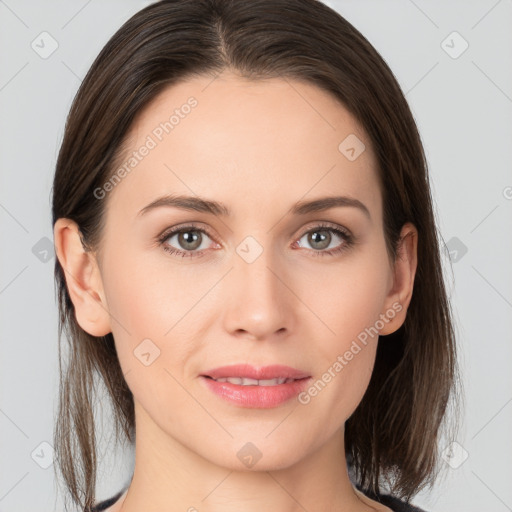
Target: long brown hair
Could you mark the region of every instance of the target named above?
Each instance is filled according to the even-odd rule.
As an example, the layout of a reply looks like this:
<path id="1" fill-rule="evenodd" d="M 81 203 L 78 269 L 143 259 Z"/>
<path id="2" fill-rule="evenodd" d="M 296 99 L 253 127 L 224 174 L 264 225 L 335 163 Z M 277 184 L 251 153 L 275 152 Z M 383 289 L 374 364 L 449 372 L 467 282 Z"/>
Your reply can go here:
<path id="1" fill-rule="evenodd" d="M 367 392 L 345 427 L 345 447 L 361 488 L 379 492 L 385 479 L 395 495 L 409 499 L 437 476 L 439 462 L 438 445 L 451 400 L 457 395 L 456 345 L 450 308 L 442 272 L 439 235 L 436 226 L 425 155 L 415 121 L 404 96 L 391 70 L 370 43 L 343 16 L 316 0 L 163 0 L 138 11 L 114 34 L 96 58 L 78 90 L 66 122 L 64 138 L 59 152 L 53 187 L 52 223 L 63 217 L 77 222 L 86 248 L 97 250 L 104 221 L 105 200 L 98 200 L 93 192 L 109 180 L 122 158 L 124 143 L 135 118 L 164 88 L 195 75 L 215 75 L 229 68 L 250 79 L 281 77 L 305 81 L 333 94 L 364 128 L 376 155 L 383 202 L 384 231 L 389 254 L 395 259 L 402 225 L 411 221 L 418 229 L 418 262 L 412 298 L 404 325 L 379 345 L 374 370 Z M 94 505 L 97 462 L 93 397 L 97 389 L 95 375 L 102 379 L 113 408 L 117 440 L 121 430 L 130 442 L 135 442 L 133 397 L 124 379 L 111 334 L 98 338 L 90 335 L 78 326 L 60 262 L 56 260 L 55 275 L 60 313 L 59 336 L 60 397 L 54 437 L 56 459 L 70 498 L 83 509 Z M 63 354 L 62 333 L 67 334 L 68 352 Z"/>

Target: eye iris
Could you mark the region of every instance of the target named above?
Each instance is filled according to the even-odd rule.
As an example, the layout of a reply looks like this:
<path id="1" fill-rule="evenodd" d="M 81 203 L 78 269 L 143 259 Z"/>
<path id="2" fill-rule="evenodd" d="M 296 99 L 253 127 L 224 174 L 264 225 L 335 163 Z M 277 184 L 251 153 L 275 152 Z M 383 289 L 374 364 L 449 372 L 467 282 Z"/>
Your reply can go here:
<path id="1" fill-rule="evenodd" d="M 184 249 L 193 250 L 198 248 L 201 244 L 201 236 L 199 232 L 195 231 L 186 231 L 178 233 L 178 239 L 179 243 Z M 192 244 L 191 246 L 188 244 Z"/>
<path id="2" fill-rule="evenodd" d="M 331 236 L 330 231 L 326 230 L 316 230 L 318 231 L 311 232 L 308 237 L 308 242 L 314 247 L 318 249 L 323 249 L 329 246 L 331 240 Z M 320 233 L 327 233 L 327 237 L 326 235 L 315 236 Z M 315 247 L 315 244 L 319 242 L 320 240 L 320 246 Z"/>

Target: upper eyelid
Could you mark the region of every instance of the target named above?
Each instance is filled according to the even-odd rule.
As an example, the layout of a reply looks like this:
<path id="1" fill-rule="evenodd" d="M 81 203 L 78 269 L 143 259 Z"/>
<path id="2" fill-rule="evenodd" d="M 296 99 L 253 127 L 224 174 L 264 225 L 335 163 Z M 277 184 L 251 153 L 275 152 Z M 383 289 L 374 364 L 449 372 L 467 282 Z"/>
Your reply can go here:
<path id="1" fill-rule="evenodd" d="M 310 226 L 301 231 L 301 237 L 306 233 L 314 229 L 325 228 L 337 230 L 344 232 L 348 235 L 351 233 L 349 229 L 345 227 L 329 221 L 312 221 L 313 225 Z M 191 230 L 196 230 L 204 232 L 210 236 L 212 236 L 209 231 L 209 229 L 203 226 L 197 225 L 193 223 L 186 224 L 182 226 L 174 227 L 165 229 L 159 237 L 170 236 L 174 234 L 182 231 Z"/>
<path id="2" fill-rule="evenodd" d="M 211 238 L 213 238 L 208 229 L 203 227 L 197 226 L 193 224 L 186 224 L 186 225 L 165 229 L 162 233 L 158 238 L 164 240 L 169 237 L 181 232 L 186 232 L 187 230 L 192 231 L 198 231 L 203 232 Z"/>

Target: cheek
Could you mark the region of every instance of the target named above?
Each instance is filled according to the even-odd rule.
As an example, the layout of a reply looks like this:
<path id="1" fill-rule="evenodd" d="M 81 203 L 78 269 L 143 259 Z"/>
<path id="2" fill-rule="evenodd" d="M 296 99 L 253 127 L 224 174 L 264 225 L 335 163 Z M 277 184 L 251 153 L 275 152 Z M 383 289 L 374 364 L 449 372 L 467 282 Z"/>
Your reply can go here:
<path id="1" fill-rule="evenodd" d="M 128 384 L 135 396 L 139 398 L 153 396 L 156 403 L 158 397 L 172 396 L 173 403 L 188 397 L 172 377 L 182 382 L 193 373 L 194 354 L 202 346 L 201 341 L 207 337 L 212 309 L 223 302 L 206 296 L 219 277 L 210 269 L 199 272 L 194 264 L 184 263 L 181 269 L 177 263 L 169 263 L 162 256 L 155 261 L 143 256 L 121 251 L 111 253 L 104 267 L 109 269 L 104 279 L 105 290 L 112 319 L 111 326 L 119 360 Z"/>
<path id="2" fill-rule="evenodd" d="M 162 360 L 161 354 L 169 348 L 167 342 L 171 337 L 173 327 L 185 313 L 183 301 L 178 292 L 180 285 L 174 281 L 168 283 L 153 266 L 142 258 L 132 258 L 128 252 L 120 250 L 109 252 L 105 260 L 106 271 L 103 280 L 105 292 L 111 317 L 111 327 L 120 361 L 125 373 L 135 365 L 137 369 L 142 362 L 140 354 L 150 353 L 150 359 L 155 361 L 150 366 L 159 366 Z"/>
<path id="3" fill-rule="evenodd" d="M 323 271 L 309 275 L 302 285 L 302 296 L 308 297 L 308 306 L 321 320 L 323 325 L 319 324 L 325 334 L 316 338 L 317 379 L 305 394 L 302 404 L 313 403 L 318 400 L 314 407 L 324 407 L 333 413 L 331 427 L 335 429 L 335 424 L 342 418 L 346 420 L 359 404 L 368 386 L 373 369 L 379 336 L 380 318 L 386 297 L 390 270 L 387 264 L 386 253 L 377 249 L 353 257 L 330 267 L 328 272 Z"/>
<path id="4" fill-rule="evenodd" d="M 315 269 L 311 267 L 307 277 L 302 283 L 301 296 L 306 297 L 308 305 L 327 327 L 325 331 L 327 339 L 331 340 L 331 347 L 340 349 L 367 328 L 375 325 L 383 308 L 388 291 L 390 273 L 385 253 L 377 246 L 374 251 L 369 250 L 351 254 L 337 264 Z"/>
<path id="5" fill-rule="evenodd" d="M 191 306 L 187 306 L 188 300 L 180 295 L 190 296 L 190 290 L 187 294 L 179 292 L 180 284 L 175 281 L 168 283 L 158 273 L 151 269 L 151 265 L 131 263 L 129 272 L 122 271 L 122 266 L 114 266 L 105 281 L 105 290 L 109 299 L 109 309 L 113 319 L 111 326 L 119 361 L 127 384 L 136 399 L 152 416 L 165 424 L 171 424 L 174 411 L 190 409 L 190 397 L 177 382 L 183 382 L 188 367 L 189 354 L 193 347 L 184 334 L 187 330 L 187 312 Z"/>
<path id="6" fill-rule="evenodd" d="M 112 252 L 105 266 L 108 270 L 104 279 L 105 290 L 110 313 L 125 327 L 124 333 L 129 332 L 132 336 L 153 338 L 165 341 L 165 335 L 181 319 L 204 292 L 196 281 L 192 284 L 187 278 L 194 277 L 188 271 L 181 271 L 176 265 L 174 271 L 167 266 L 154 263 L 150 258 L 121 251 L 116 253 Z M 122 333 L 124 331 L 113 321 L 113 328 Z"/>

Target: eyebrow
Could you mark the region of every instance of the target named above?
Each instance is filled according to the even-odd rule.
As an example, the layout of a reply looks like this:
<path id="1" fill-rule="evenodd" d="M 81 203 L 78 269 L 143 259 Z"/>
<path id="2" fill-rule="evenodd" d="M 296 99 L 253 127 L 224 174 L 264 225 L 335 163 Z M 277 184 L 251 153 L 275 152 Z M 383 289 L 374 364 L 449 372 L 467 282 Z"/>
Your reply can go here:
<path id="1" fill-rule="evenodd" d="M 155 200 L 140 210 L 138 216 L 143 215 L 150 211 L 160 207 L 173 207 L 186 210 L 212 214 L 216 216 L 229 217 L 232 215 L 231 210 L 225 205 L 219 202 L 196 196 L 172 195 L 165 195 Z M 371 216 L 369 210 L 362 202 L 355 198 L 344 196 L 328 196 L 309 201 L 299 201 L 291 208 L 290 213 L 294 215 L 306 215 L 310 213 L 323 211 L 337 207 L 351 207 L 359 209 L 371 220 Z"/>

